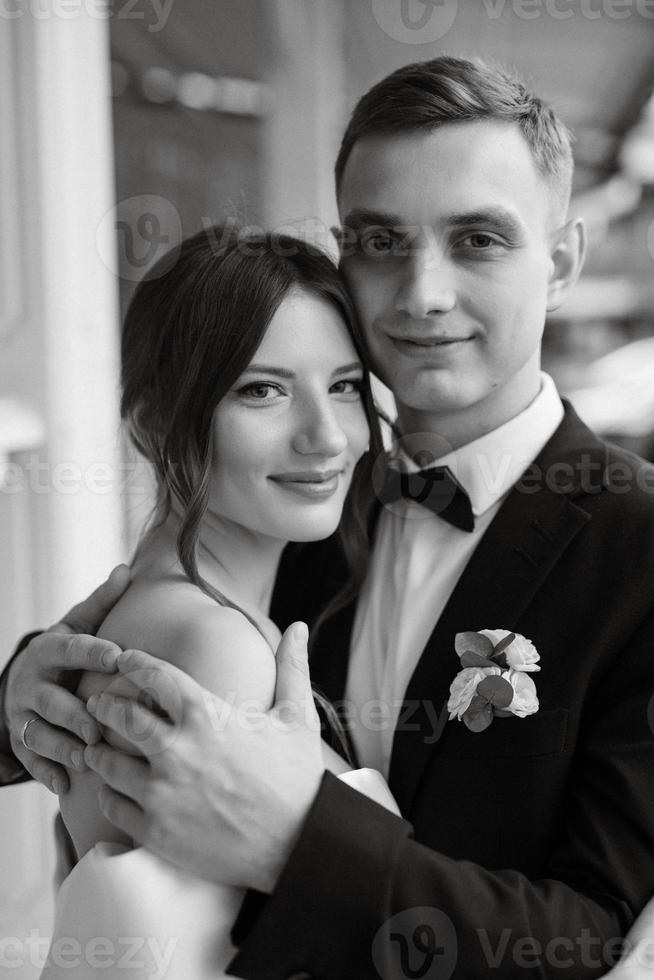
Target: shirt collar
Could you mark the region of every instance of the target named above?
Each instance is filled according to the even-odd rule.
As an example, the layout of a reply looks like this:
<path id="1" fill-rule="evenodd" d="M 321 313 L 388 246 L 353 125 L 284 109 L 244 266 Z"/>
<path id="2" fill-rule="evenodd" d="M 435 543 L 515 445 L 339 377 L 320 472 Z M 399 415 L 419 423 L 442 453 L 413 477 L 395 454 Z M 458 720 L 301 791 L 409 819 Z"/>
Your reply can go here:
<path id="1" fill-rule="evenodd" d="M 564 409 L 553 380 L 549 375 L 541 372 L 541 387 L 539 393 L 526 409 L 496 429 L 434 461 L 431 465 L 448 466 L 470 496 L 474 516 L 480 517 L 506 494 L 538 455 L 560 424 L 564 415 Z M 419 468 L 400 448 L 396 453 L 410 470 L 415 471 Z"/>

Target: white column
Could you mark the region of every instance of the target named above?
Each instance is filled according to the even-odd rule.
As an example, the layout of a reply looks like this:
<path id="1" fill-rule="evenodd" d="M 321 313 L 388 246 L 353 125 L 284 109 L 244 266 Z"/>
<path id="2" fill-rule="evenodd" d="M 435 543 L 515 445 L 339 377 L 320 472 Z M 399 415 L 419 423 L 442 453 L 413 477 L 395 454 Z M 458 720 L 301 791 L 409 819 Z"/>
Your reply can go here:
<path id="1" fill-rule="evenodd" d="M 96 243 L 103 216 L 114 206 L 108 27 L 98 4 L 67 4 L 41 0 L 36 4 L 5 4 L 0 15 L 0 390 L 4 485 L 0 485 L 0 602 L 0 667 L 5 662 L 20 632 L 49 623 L 96 584 L 122 556 L 122 511 L 118 430 L 118 316 L 116 280 L 99 256 L 111 251 L 111 242 Z M 37 785 L 0 790 L 0 936 L 14 938 L 6 971 L 16 980 L 28 980 L 39 975 L 36 940 L 47 937 L 51 917 L 53 854 L 51 826 L 56 800 Z M 113 236 L 113 222 L 105 221 L 101 235 Z M 38 934 L 20 950 L 15 943 L 29 938 L 31 929 Z"/>
<path id="2" fill-rule="evenodd" d="M 112 248 L 98 238 L 116 233 L 114 225 L 102 219 L 114 207 L 114 186 L 108 24 L 98 17 L 98 6 L 75 4 L 73 20 L 54 15 L 63 5 L 52 2 L 53 17 L 33 21 L 35 108 L 41 240 L 45 401 L 48 457 L 52 466 L 48 521 L 48 578 L 51 618 L 84 593 L 121 557 L 122 508 L 120 500 L 118 316 L 116 279 L 100 257 Z"/>

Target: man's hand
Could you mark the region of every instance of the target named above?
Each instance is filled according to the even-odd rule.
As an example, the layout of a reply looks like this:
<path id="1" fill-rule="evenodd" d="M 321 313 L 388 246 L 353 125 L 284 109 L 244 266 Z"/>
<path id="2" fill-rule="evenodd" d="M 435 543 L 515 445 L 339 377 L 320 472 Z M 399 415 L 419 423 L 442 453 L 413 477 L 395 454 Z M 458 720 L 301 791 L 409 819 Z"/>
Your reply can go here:
<path id="1" fill-rule="evenodd" d="M 119 647 L 109 641 L 97 639 L 94 634 L 129 584 L 130 574 L 126 565 L 114 569 L 108 579 L 86 599 L 70 610 L 63 620 L 33 639 L 12 663 L 8 671 L 3 710 L 13 754 L 30 774 L 54 793 L 65 793 L 70 786 L 65 766 L 85 770 L 83 751 L 86 745 L 99 741 L 100 732 L 96 722 L 88 713 L 84 704 L 72 693 L 78 681 L 78 672 L 83 670 L 115 672 Z M 22 739 L 24 725 L 33 719 L 25 733 L 26 749 Z"/>
<path id="2" fill-rule="evenodd" d="M 205 690 L 184 672 L 141 651 L 127 651 L 118 657 L 118 668 L 139 691 L 165 711 L 165 716 L 138 700 L 112 695 L 108 690 L 89 699 L 88 706 L 98 721 L 131 744 L 135 754 L 126 755 L 104 743 L 85 749 L 86 762 L 104 781 L 99 800 L 103 813 L 116 826 L 139 843 L 187 871 L 216 882 L 271 891 L 291 851 L 323 776 L 320 723 L 313 702 L 307 659 L 307 628 L 296 622 L 284 633 L 277 654 L 277 681 L 274 706 L 268 711 L 252 710 L 252 705 L 232 705 Z"/>

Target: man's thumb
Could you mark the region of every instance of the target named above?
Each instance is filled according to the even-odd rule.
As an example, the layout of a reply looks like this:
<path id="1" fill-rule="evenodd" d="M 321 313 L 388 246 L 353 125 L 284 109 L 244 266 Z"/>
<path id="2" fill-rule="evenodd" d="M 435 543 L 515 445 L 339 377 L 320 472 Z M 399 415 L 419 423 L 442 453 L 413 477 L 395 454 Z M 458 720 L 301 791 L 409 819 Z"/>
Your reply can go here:
<path id="1" fill-rule="evenodd" d="M 302 622 L 295 622 L 288 627 L 281 638 L 276 654 L 277 670 L 277 677 L 275 695 L 275 703 L 305 705 L 308 699 L 312 698 L 311 686 L 308 662 L 308 626 Z"/>

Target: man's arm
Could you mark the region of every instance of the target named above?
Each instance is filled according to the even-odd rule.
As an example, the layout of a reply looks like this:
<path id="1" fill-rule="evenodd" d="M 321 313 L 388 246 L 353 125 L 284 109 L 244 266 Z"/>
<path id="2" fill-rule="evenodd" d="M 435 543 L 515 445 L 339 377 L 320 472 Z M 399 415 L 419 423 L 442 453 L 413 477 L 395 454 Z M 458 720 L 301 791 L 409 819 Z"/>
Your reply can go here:
<path id="1" fill-rule="evenodd" d="M 582 723 L 577 756 L 557 837 L 542 875 L 532 880 L 510 868 L 490 869 L 431 850 L 412 839 L 412 828 L 349 792 L 326 775 L 275 890 L 249 927 L 241 922 L 241 949 L 230 969 L 237 977 L 279 980 L 294 969 L 351 980 L 401 975 L 400 949 L 411 950 L 413 966 L 420 965 L 420 926 L 442 929 L 442 977 L 450 955 L 456 958 L 456 977 L 555 978 L 577 980 L 605 975 L 621 952 L 620 940 L 654 891 L 654 686 L 653 681 L 654 617 L 639 629 L 594 693 Z M 438 827 L 438 803 L 435 799 L 433 820 Z M 282 941 L 292 930 L 293 944 Z M 510 831 L 510 810 L 507 806 L 507 835 Z"/>
<path id="2" fill-rule="evenodd" d="M 98 741 L 100 734 L 96 722 L 86 711 L 84 704 L 71 693 L 80 670 L 114 672 L 118 647 L 92 635 L 128 586 L 130 575 L 127 566 L 118 566 L 104 583 L 86 599 L 70 610 L 63 620 L 43 633 L 31 634 L 22 641 L 0 678 L 0 785 L 33 777 L 55 793 L 66 793 L 69 783 L 65 765 L 84 770 L 83 751 L 86 744 Z M 23 743 L 21 737 L 26 722 L 33 718 L 27 734 L 29 749 Z"/>
<path id="3" fill-rule="evenodd" d="M 129 656 L 118 669 L 139 671 L 149 687 L 163 677 L 181 693 L 182 707 L 173 739 L 168 723 L 147 712 L 136 727 L 160 728 L 160 745 L 138 772 L 132 761 L 101 745 L 86 751 L 88 760 L 109 786 L 101 792 L 106 816 L 142 843 L 164 854 L 176 863 L 203 876 L 272 893 L 244 939 L 230 970 L 237 976 L 259 980 L 281 980 L 296 971 L 348 980 L 399 975 L 401 950 L 416 963 L 421 946 L 456 956 L 457 976 L 475 978 L 497 970 L 503 980 L 552 977 L 589 978 L 605 974 L 619 954 L 619 941 L 651 893 L 654 882 L 654 742 L 647 715 L 652 692 L 651 653 L 654 621 L 641 629 L 593 698 L 579 745 L 577 764 L 559 834 L 544 874 L 537 881 L 511 869 L 490 869 L 431 850 L 412 839 L 412 827 L 322 771 L 311 742 L 319 737 L 297 709 L 311 698 L 305 659 L 297 644 L 278 660 L 280 672 L 296 672 L 291 695 L 278 683 L 278 702 L 269 714 L 250 719 L 246 728 L 225 704 L 141 653 Z M 107 698 L 97 703 L 96 718 L 120 732 L 126 707 Z M 253 827 L 252 811 L 265 814 L 264 826 Z M 306 677 L 304 690 L 296 679 Z"/>
<path id="4" fill-rule="evenodd" d="M 11 744 L 10 733 L 6 723 L 6 710 L 5 701 L 9 669 L 18 656 L 35 637 L 39 635 L 39 631 L 35 631 L 22 638 L 13 654 L 0 676 L 0 785 L 8 785 L 25 781 L 29 779 L 29 775 L 13 754 Z"/>

